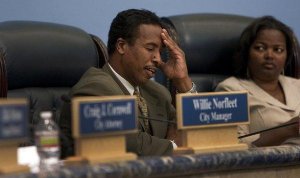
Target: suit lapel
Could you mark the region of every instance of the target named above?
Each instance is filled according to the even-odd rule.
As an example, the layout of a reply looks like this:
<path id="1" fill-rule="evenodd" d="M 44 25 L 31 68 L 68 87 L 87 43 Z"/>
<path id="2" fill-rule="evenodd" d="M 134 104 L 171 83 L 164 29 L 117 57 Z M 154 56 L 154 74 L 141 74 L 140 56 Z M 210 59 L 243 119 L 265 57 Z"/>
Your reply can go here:
<path id="1" fill-rule="evenodd" d="M 262 98 L 263 100 L 271 105 L 273 105 L 281 108 L 287 110 L 294 110 L 294 108 L 290 107 L 289 103 L 288 102 L 286 106 L 284 103 L 282 103 L 270 95 L 258 86 L 251 80 L 241 80 L 241 84 L 249 93 L 250 94 L 257 97 L 258 98 Z M 283 87 L 284 94 L 286 98 L 287 102 L 290 98 L 288 97 L 291 97 L 289 92 L 291 92 L 290 89 L 289 89 L 285 87 L 285 82 L 286 82 L 281 76 L 280 78 L 280 82 Z"/>
<path id="2" fill-rule="evenodd" d="M 110 76 L 111 75 L 115 82 L 118 84 L 122 91 L 123 91 L 124 95 L 130 95 L 129 91 L 126 88 L 117 77 L 108 65 L 107 62 L 103 67 L 103 71 L 107 72 Z M 143 129 L 144 130 L 145 130 L 145 126 L 143 120 L 140 118 L 138 118 L 138 121 L 141 125 Z M 138 110 L 138 116 L 142 116 L 142 114 L 139 108 L 137 108 Z"/>
<path id="3" fill-rule="evenodd" d="M 162 108 L 163 108 L 161 103 L 160 103 L 158 98 L 154 97 L 142 86 L 141 85 L 140 90 L 141 96 L 145 98 L 147 102 L 149 117 L 152 118 L 163 120 L 167 120 L 166 115 L 161 109 Z M 157 136 L 161 136 L 163 133 L 160 131 L 163 130 L 168 126 L 168 124 L 164 122 L 155 121 L 153 120 L 149 120 L 150 124 L 152 128 L 153 135 Z M 114 80 L 119 86 L 125 95 L 130 95 L 130 94 L 126 88 L 116 76 L 107 64 L 105 64 L 102 69 L 104 69 L 102 70 L 110 75 L 111 75 Z M 145 127 L 143 119 L 139 118 L 138 117 L 138 121 L 143 129 L 145 131 Z M 140 109 L 138 109 L 138 116 L 142 116 Z"/>
<path id="4" fill-rule="evenodd" d="M 283 88 L 286 99 L 287 105 L 290 109 L 295 110 L 296 110 L 300 103 L 300 96 L 299 89 L 293 85 L 294 84 L 289 82 L 291 82 L 288 78 L 281 76 L 280 76 L 279 80 Z"/>
<path id="5" fill-rule="evenodd" d="M 163 106 L 159 99 L 156 97 L 155 97 L 148 92 L 142 87 L 140 87 L 140 92 L 142 96 L 146 99 L 148 108 L 149 116 L 151 118 L 162 120 L 167 120 L 166 115 L 167 114 L 162 111 Z M 162 137 L 166 136 L 160 131 L 165 131 L 168 125 L 168 123 L 164 122 L 157 121 L 153 120 L 149 120 L 150 124 L 152 127 L 152 132 L 154 136 L 158 136 Z"/>
<path id="6" fill-rule="evenodd" d="M 114 80 L 119 86 L 123 92 L 125 96 L 126 95 L 130 95 L 130 94 L 126 88 L 116 76 L 110 68 L 107 63 L 102 67 L 104 68 L 102 68 L 104 72 L 109 73 L 107 74 L 111 75 Z"/>

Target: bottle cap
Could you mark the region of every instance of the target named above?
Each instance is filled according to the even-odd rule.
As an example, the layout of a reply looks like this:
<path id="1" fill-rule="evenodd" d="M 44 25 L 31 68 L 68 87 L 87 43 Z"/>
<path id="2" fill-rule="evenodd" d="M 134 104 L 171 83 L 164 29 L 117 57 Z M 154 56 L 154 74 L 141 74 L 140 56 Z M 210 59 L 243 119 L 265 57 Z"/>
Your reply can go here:
<path id="1" fill-rule="evenodd" d="M 40 117 L 43 118 L 51 118 L 52 116 L 52 112 L 50 111 L 43 111 L 40 113 Z"/>

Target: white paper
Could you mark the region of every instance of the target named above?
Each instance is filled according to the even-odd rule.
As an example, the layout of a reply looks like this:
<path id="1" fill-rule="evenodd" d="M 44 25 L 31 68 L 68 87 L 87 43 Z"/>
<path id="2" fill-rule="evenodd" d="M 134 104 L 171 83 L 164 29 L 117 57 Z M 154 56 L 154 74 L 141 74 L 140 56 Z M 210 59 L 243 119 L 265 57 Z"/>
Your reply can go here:
<path id="1" fill-rule="evenodd" d="M 27 147 L 19 147 L 17 152 L 18 156 L 18 164 L 23 165 L 27 165 L 30 169 L 32 173 L 37 173 L 39 170 L 38 164 L 39 166 L 39 159 L 40 161 L 37 151 L 36 146 L 29 146 Z"/>

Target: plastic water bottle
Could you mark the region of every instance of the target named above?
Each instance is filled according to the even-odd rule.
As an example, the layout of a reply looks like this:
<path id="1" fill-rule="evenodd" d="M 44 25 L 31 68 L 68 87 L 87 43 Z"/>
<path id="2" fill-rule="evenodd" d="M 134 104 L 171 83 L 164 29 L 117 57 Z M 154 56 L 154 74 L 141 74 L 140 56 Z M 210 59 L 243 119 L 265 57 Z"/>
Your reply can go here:
<path id="1" fill-rule="evenodd" d="M 53 121 L 52 116 L 52 112 L 48 111 L 44 111 L 40 113 L 40 119 L 38 123 L 35 128 L 35 138 L 37 149 L 38 154 L 40 158 L 39 170 L 39 174 L 43 177 L 47 177 L 57 173 L 59 169 L 60 148 L 59 141 L 59 129 L 55 122 Z"/>

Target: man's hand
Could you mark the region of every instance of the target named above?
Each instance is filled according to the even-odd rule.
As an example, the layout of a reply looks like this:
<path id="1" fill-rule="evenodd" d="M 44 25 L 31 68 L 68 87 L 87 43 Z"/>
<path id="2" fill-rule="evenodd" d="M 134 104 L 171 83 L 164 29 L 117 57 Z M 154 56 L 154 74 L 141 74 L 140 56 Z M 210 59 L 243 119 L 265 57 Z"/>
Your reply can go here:
<path id="1" fill-rule="evenodd" d="M 169 58 L 165 64 L 162 60 L 159 67 L 169 79 L 178 79 L 185 78 L 189 75 L 188 74 L 187 68 L 185 60 L 185 56 L 184 52 L 180 49 L 176 42 L 169 36 L 168 32 L 164 29 L 163 28 L 161 35 L 164 44 L 165 44 L 169 51 Z"/>
<path id="2" fill-rule="evenodd" d="M 172 140 L 175 142 L 178 147 L 181 146 L 182 146 L 182 131 L 175 129 L 177 128 L 173 125 L 171 126 L 169 126 L 168 129 L 167 135 L 167 139 Z"/>
<path id="3" fill-rule="evenodd" d="M 184 53 L 179 47 L 175 41 L 171 38 L 166 29 L 163 29 L 161 35 L 163 43 L 165 44 L 169 51 L 169 58 L 166 63 L 161 60 L 158 66 L 169 79 L 172 80 L 174 85 L 179 92 L 184 92 L 189 91 L 192 87 L 192 82 L 188 75 L 188 71 L 185 59 L 185 55 Z"/>

